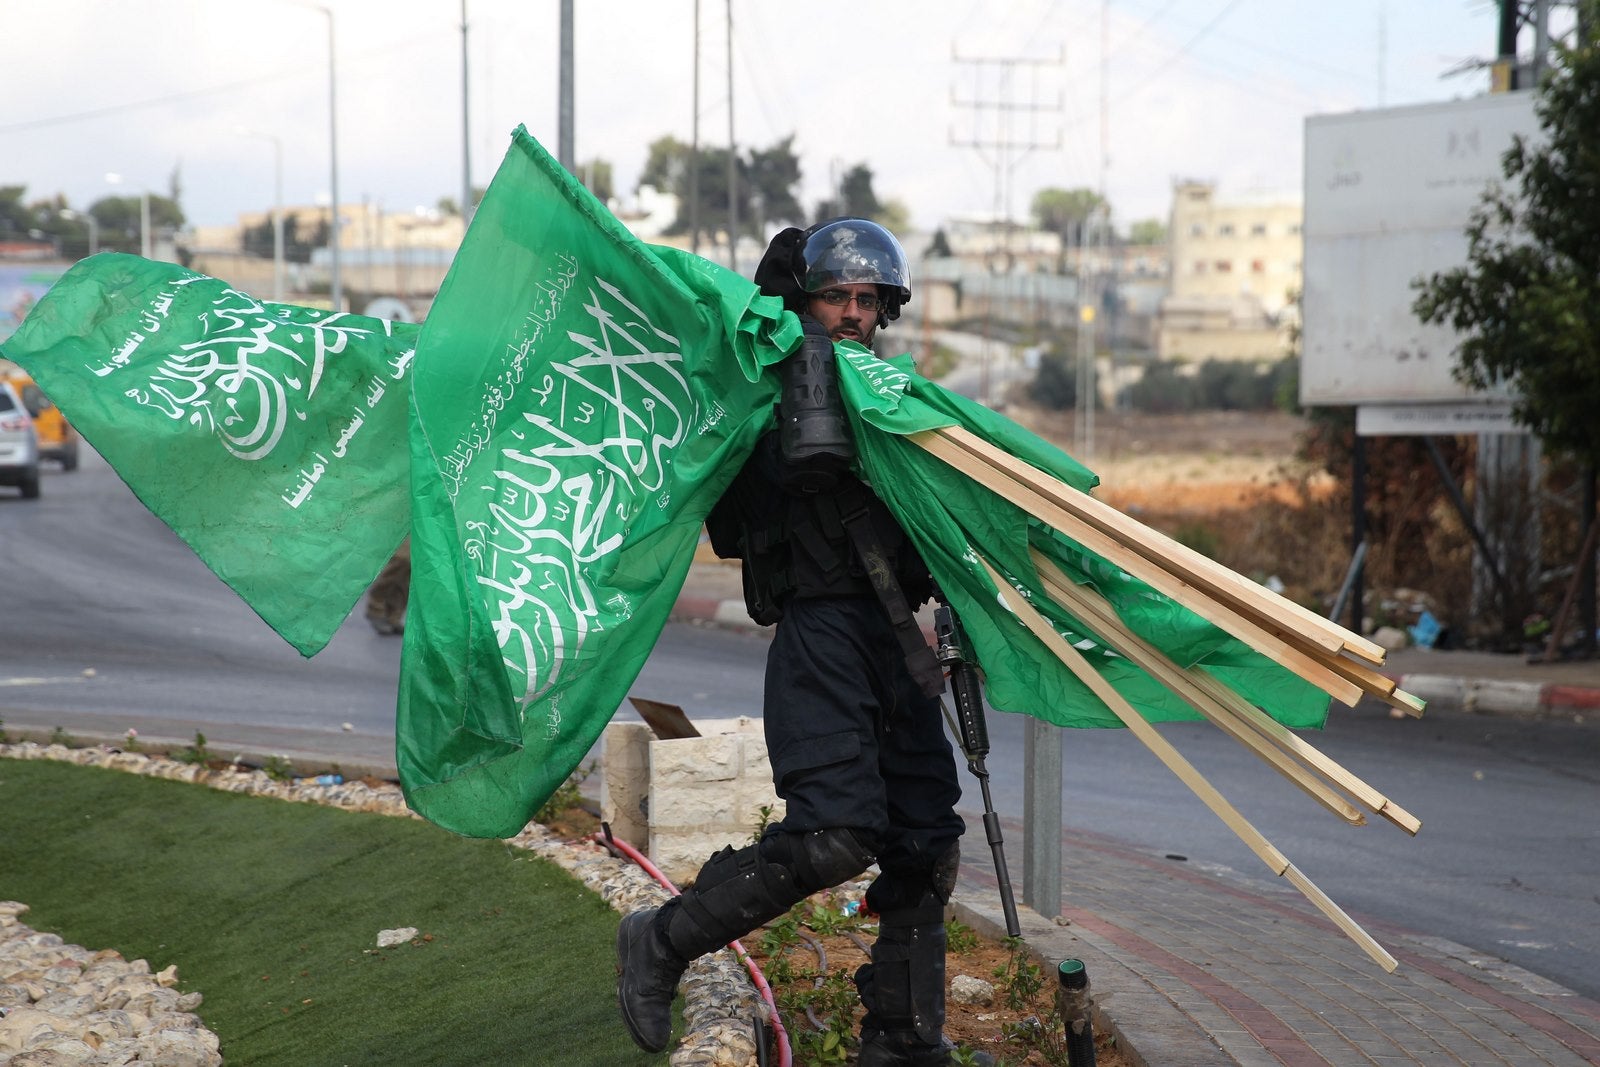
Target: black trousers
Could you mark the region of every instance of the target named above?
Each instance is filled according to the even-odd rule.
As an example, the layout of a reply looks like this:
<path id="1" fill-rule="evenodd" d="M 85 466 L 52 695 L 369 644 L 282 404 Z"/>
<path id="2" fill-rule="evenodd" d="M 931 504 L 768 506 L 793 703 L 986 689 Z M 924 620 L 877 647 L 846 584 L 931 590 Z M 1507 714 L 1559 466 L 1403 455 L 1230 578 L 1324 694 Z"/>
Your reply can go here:
<path id="1" fill-rule="evenodd" d="M 776 791 L 786 804 L 786 814 L 777 828 L 795 833 L 848 826 L 871 837 L 883 873 L 921 880 L 965 829 L 954 809 L 961 795 L 952 747 L 945 734 L 939 700 L 924 696 L 909 676 L 900 647 L 881 605 L 873 597 L 836 599 L 790 599 L 769 651 L 765 682 L 764 725 Z"/>

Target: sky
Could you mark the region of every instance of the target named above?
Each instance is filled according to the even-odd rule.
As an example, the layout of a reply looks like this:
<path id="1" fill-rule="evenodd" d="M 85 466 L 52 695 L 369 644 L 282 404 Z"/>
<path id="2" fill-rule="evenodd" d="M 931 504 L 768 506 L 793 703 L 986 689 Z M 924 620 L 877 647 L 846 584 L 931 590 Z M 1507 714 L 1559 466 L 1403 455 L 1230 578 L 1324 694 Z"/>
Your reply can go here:
<path id="1" fill-rule="evenodd" d="M 861 162 L 872 168 L 878 198 L 902 200 L 922 230 L 959 216 L 1026 215 L 1034 191 L 1048 187 L 1104 189 L 1117 225 L 1166 216 L 1175 179 L 1214 180 L 1221 196 L 1299 192 L 1306 116 L 1474 97 L 1487 90 L 1487 72 L 1449 73 L 1495 51 L 1497 14 L 1492 0 L 985 0 L 821 0 L 805 5 L 764 0 L 575 0 L 574 136 L 577 160 L 609 160 L 619 194 L 632 193 L 652 141 L 668 133 L 689 142 L 695 122 L 695 15 L 700 12 L 699 140 L 719 147 L 729 142 L 729 11 L 731 15 L 733 137 L 742 148 L 766 147 L 793 133 L 802 168 L 801 201 L 807 208 L 828 195 L 838 174 Z M 62 193 L 74 208 L 144 188 L 165 195 L 175 172 L 191 224 L 226 224 L 273 205 L 275 160 L 281 158 L 284 204 L 327 203 L 331 186 L 330 111 L 336 117 L 339 200 L 401 213 L 462 195 L 464 142 L 473 184 L 486 185 L 520 123 L 555 154 L 558 134 L 559 4 L 554 0 L 467 0 L 466 103 L 463 108 L 462 0 L 5 0 L 0 9 L 7 58 L 0 66 L 0 185 L 26 185 L 28 202 Z M 329 22 L 334 40 L 335 107 L 330 109 Z"/>

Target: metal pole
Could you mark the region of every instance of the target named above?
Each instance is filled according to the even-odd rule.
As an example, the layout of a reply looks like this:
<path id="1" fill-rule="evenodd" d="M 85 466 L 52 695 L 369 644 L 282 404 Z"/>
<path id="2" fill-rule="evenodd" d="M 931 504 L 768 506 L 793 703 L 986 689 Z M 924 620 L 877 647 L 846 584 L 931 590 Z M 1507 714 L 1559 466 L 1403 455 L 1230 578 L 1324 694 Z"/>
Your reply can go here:
<path id="1" fill-rule="evenodd" d="M 700 0 L 694 0 L 694 47 L 691 142 L 689 160 L 688 189 L 689 196 L 688 215 L 691 234 L 691 253 L 698 254 L 700 234 L 699 215 L 699 158 L 700 74 Z"/>
<path id="2" fill-rule="evenodd" d="M 739 228 L 737 168 L 738 161 L 735 136 L 733 81 L 733 39 L 732 0 L 726 0 L 728 116 L 728 128 L 729 158 L 728 162 L 729 266 L 731 271 L 738 272 L 736 248 Z"/>
<path id="3" fill-rule="evenodd" d="M 461 59 L 462 81 L 462 190 L 461 211 L 464 227 L 473 214 L 473 204 L 470 163 L 470 141 L 467 0 L 461 0 Z"/>
<path id="4" fill-rule="evenodd" d="M 575 172 L 574 119 L 574 44 L 573 27 L 574 9 L 573 0 L 560 0 L 560 31 L 558 142 L 558 162 L 570 172 Z"/>
<path id="5" fill-rule="evenodd" d="M 1366 471 L 1365 439 L 1358 434 L 1353 438 L 1352 458 L 1352 552 L 1366 544 L 1366 515 L 1365 511 Z M 1351 618 L 1349 629 L 1358 634 L 1363 633 L 1364 609 L 1364 551 L 1359 560 L 1354 561 L 1348 585 L 1351 593 Z"/>
<path id="6" fill-rule="evenodd" d="M 1592 552 L 1578 562 L 1581 574 L 1579 595 L 1580 613 L 1584 631 L 1581 647 L 1590 658 L 1595 657 L 1597 644 L 1596 587 L 1595 556 Z M 1597 472 L 1592 465 L 1585 473 L 1582 494 L 1583 524 L 1586 528 L 1585 535 L 1592 538 L 1596 522 Z"/>
<path id="7" fill-rule="evenodd" d="M 340 311 L 343 306 L 343 293 L 340 269 L 341 207 L 339 198 L 336 75 L 336 50 L 334 16 L 330 7 L 324 6 L 319 8 L 328 19 L 329 87 L 330 170 L 330 197 L 332 218 L 330 236 L 330 299 L 333 310 Z"/>
<path id="8" fill-rule="evenodd" d="M 140 195 L 140 216 L 141 256 L 146 259 L 152 258 L 151 224 L 149 194 L 148 190 L 143 190 Z"/>
<path id="9" fill-rule="evenodd" d="M 273 220 L 274 262 L 274 301 L 281 303 L 285 297 L 285 265 L 282 152 L 281 142 L 278 137 L 272 136 L 275 160 L 275 186 Z"/>
<path id="10" fill-rule="evenodd" d="M 1028 715 L 1024 725 L 1024 851 L 1023 864 L 1024 902 L 1041 915 L 1050 918 L 1060 914 L 1062 901 L 1062 738 L 1059 728 Z"/>

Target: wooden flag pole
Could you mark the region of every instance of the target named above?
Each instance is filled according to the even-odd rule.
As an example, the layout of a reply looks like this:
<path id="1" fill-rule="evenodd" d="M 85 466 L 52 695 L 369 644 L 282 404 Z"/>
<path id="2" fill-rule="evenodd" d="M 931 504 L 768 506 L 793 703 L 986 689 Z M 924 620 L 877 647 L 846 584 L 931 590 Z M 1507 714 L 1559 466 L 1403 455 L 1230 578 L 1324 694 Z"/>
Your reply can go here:
<path id="1" fill-rule="evenodd" d="M 1285 876 L 1319 909 L 1388 972 L 1395 970 L 1399 963 L 1296 868 L 1203 777 L 1177 750 L 1104 679 L 1049 623 L 982 557 L 978 557 L 1007 608 L 1079 678 L 1098 698 L 1264 862 L 1276 875 Z"/>
<path id="2" fill-rule="evenodd" d="M 1332 759 L 1261 709 L 1249 703 L 1202 667 L 1190 667 L 1188 673 L 1198 686 L 1210 693 L 1219 702 L 1233 708 L 1236 714 L 1252 723 L 1258 730 L 1303 760 L 1352 795 L 1358 802 L 1414 837 L 1421 828 L 1420 820 Z"/>
<path id="3" fill-rule="evenodd" d="M 1050 485 L 1067 492 L 1076 492 L 1014 458 L 1002 469 L 956 443 L 944 430 L 910 435 L 909 439 L 955 469 L 990 488 L 1036 518 L 1263 653 L 1347 705 L 1354 706 L 1365 693 L 1412 716 L 1421 715 L 1424 703 L 1396 688 L 1394 682 L 1365 663 L 1345 656 L 1342 644 L 1330 635 L 1297 629 L 1296 620 L 1244 598 L 1213 599 L 1214 589 L 1190 583 L 1184 575 L 1169 572 L 1162 564 L 1166 557 L 1146 545 L 1143 553 L 1073 514 L 1045 493 Z M 1235 584 L 1272 599 L 1277 596 L 1207 559 L 1214 572 L 1230 576 Z M 1127 520 L 1153 538 L 1162 536 Z M 1018 479 L 1031 471 L 1027 482 Z"/>
<path id="4" fill-rule="evenodd" d="M 1242 744 L 1321 805 L 1353 826 L 1365 824 L 1365 816 L 1344 798 L 1308 770 L 1232 710 L 1194 682 L 1182 668 L 1130 630 L 1119 620 L 1111 606 L 1093 591 L 1078 586 L 1037 551 L 1033 557 L 1050 598 L 1094 631 L 1098 638 L 1175 693 L 1219 729 Z"/>
<path id="5" fill-rule="evenodd" d="M 1351 706 L 1360 701 L 1362 689 L 1266 627 L 1168 573 L 1158 565 L 1066 512 L 1034 489 L 991 467 L 934 433 L 911 434 L 908 438 L 936 457 L 1113 564 L 1247 644 L 1263 652 L 1311 684 Z"/>
<path id="6" fill-rule="evenodd" d="M 1297 758 L 1374 813 L 1382 816 L 1407 833 L 1414 835 L 1420 830 L 1421 821 L 1285 726 L 1235 692 L 1201 666 L 1179 668 L 1172 663 L 1172 669 L 1181 671 L 1185 684 L 1200 691 L 1213 702 L 1292 756 Z M 1034 549 L 1033 556 L 1035 566 L 1049 589 L 1065 585 L 1075 591 L 1076 599 L 1095 620 L 1114 632 L 1126 632 L 1133 642 L 1145 643 L 1128 629 L 1102 595 L 1087 587 L 1077 586 L 1048 558 Z M 1172 662 L 1152 646 L 1151 652 L 1168 663 Z M 1188 700 L 1189 697 L 1174 684 L 1168 685 Z"/>
<path id="7" fill-rule="evenodd" d="M 994 468 L 1010 475 L 1097 529 L 1167 567 L 1192 584 L 1203 586 L 1220 598 L 1241 603 L 1263 617 L 1295 620 L 1291 628 L 1331 651 L 1346 650 L 1376 665 L 1385 661 L 1384 648 L 1239 575 L 1204 556 L 998 448 L 961 427 L 953 426 L 931 431 Z"/>

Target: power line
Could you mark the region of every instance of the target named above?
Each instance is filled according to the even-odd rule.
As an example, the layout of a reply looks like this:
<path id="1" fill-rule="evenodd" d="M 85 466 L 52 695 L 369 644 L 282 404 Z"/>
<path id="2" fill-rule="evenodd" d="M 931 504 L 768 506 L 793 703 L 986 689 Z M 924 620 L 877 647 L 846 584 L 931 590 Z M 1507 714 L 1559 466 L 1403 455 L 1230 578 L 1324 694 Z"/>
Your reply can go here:
<path id="1" fill-rule="evenodd" d="M 69 124 L 216 95 L 233 94 L 242 89 L 291 78 L 305 81 L 307 69 L 313 69 L 311 65 L 303 65 L 248 79 L 107 106 L 88 110 L 0 125 L 0 134 Z M 420 44 L 437 44 L 437 35 L 431 32 L 358 54 L 355 58 L 360 59 L 387 54 Z"/>
<path id="2" fill-rule="evenodd" d="M 1121 97 L 1119 103 L 1126 100 L 1149 86 L 1203 39 L 1237 7 L 1242 0 L 1230 0 L 1225 6 L 1180 48 L 1169 56 L 1153 71 L 1147 75 L 1132 89 Z"/>

